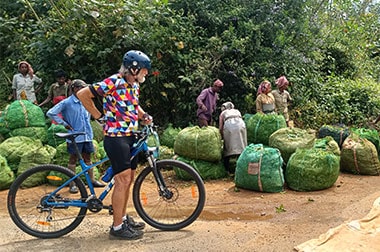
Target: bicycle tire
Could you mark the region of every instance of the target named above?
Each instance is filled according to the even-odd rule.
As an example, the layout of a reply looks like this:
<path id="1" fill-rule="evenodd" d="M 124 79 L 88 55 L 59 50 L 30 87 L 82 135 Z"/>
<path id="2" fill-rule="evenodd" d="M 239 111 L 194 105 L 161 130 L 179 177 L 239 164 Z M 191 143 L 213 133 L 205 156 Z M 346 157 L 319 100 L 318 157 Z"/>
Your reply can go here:
<path id="1" fill-rule="evenodd" d="M 151 167 L 145 167 L 137 177 L 133 189 L 133 202 L 137 213 L 146 223 L 155 228 L 166 231 L 174 231 L 182 229 L 193 223 L 198 218 L 202 211 L 206 200 L 206 193 L 203 181 L 199 174 L 189 165 L 183 162 L 175 160 L 160 160 L 156 162 L 157 169 L 160 173 L 167 188 L 173 193 L 173 197 L 168 199 L 161 195 L 154 177 Z"/>
<path id="2" fill-rule="evenodd" d="M 24 232 L 35 237 L 47 239 L 60 237 L 74 230 L 82 221 L 86 214 L 87 207 L 69 207 L 65 208 L 57 206 L 55 207 L 43 207 L 43 200 L 46 195 L 56 189 L 58 185 L 63 183 L 61 178 L 65 181 L 75 175 L 72 171 L 67 168 L 61 166 L 48 164 L 34 167 L 27 170 L 17 177 L 10 187 L 8 194 L 7 205 L 10 216 L 14 223 Z M 57 202 L 68 202 L 74 199 L 83 201 L 87 199 L 87 191 L 85 185 L 78 177 L 74 181 L 80 193 L 75 194 L 69 194 L 69 187 L 65 187 L 56 193 L 53 200 Z"/>

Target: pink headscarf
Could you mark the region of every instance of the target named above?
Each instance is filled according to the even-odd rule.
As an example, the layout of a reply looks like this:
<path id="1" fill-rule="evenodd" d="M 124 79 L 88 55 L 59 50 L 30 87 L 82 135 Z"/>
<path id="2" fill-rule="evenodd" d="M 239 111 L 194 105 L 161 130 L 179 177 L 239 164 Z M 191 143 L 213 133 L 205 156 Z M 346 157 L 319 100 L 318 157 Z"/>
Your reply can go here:
<path id="1" fill-rule="evenodd" d="M 260 94 L 265 93 L 263 94 L 267 94 L 271 87 L 271 83 L 268 81 L 263 81 L 259 86 L 257 93 L 257 97 Z"/>
<path id="2" fill-rule="evenodd" d="M 285 76 L 282 76 L 278 78 L 275 82 L 275 83 L 278 87 L 279 88 L 286 88 L 286 85 L 287 87 L 289 83 Z"/>

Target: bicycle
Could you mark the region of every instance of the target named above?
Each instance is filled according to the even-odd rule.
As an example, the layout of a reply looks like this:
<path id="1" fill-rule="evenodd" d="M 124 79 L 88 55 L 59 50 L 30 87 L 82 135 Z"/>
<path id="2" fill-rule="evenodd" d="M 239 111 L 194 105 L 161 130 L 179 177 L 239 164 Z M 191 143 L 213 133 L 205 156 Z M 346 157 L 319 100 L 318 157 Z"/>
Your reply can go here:
<path id="1" fill-rule="evenodd" d="M 77 133 L 55 133 L 60 137 L 69 139 L 74 143 L 82 171 L 76 174 L 67 168 L 62 166 L 51 164 L 40 165 L 27 170 L 17 177 L 10 187 L 7 202 L 8 211 L 13 222 L 23 231 L 30 235 L 40 238 L 57 238 L 67 234 L 75 229 L 83 220 L 88 210 L 95 213 L 107 208 L 112 215 L 112 206 L 104 206 L 103 201 L 114 185 L 113 177 L 106 185 L 103 191 L 97 196 L 88 173 L 89 169 L 109 161 L 108 156 L 90 165 L 85 164 L 74 139 L 83 133 Z M 154 125 L 145 125 L 142 130 L 136 133 L 137 140 L 131 150 L 132 159 L 141 152 L 144 152 L 149 164 L 139 172 L 133 185 L 132 196 L 135 209 L 138 214 L 146 223 L 155 228 L 165 231 L 174 231 L 186 227 L 195 221 L 201 213 L 205 203 L 206 193 L 203 181 L 200 176 L 193 167 L 181 161 L 169 159 L 165 160 L 159 160 L 155 157 L 159 147 L 149 147 L 147 143 L 148 138 L 151 134 L 158 140 L 158 134 Z M 68 186 L 71 182 L 76 184 L 80 194 L 69 194 Z M 28 182 L 38 180 L 38 187 L 26 188 Z M 28 198 L 20 197 L 29 191 L 33 191 Z M 88 185 L 87 190 L 83 180 Z"/>

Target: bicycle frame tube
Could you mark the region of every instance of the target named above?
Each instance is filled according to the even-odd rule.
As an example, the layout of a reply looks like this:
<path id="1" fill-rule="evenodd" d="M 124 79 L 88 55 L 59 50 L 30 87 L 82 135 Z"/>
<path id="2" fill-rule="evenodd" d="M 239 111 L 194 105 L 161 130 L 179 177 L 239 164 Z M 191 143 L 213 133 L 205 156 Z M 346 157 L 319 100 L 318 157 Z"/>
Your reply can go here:
<path id="1" fill-rule="evenodd" d="M 90 177 L 88 173 L 89 169 L 90 169 L 99 165 L 109 160 L 109 159 L 110 158 L 106 157 L 101 160 L 97 162 L 90 165 L 85 164 L 83 159 L 79 159 L 79 163 L 82 169 L 82 171 L 81 171 L 58 187 L 52 192 L 49 194 L 45 201 L 46 204 L 50 206 L 56 206 L 60 207 L 69 206 L 86 207 L 88 203 L 81 201 L 83 200 L 72 200 L 69 202 L 63 203 L 49 202 L 49 199 L 55 195 L 56 195 L 58 191 L 67 186 L 68 184 L 84 174 L 88 186 L 90 191 L 90 197 L 96 194 Z M 104 199 L 107 194 L 108 193 L 106 193 L 103 198 Z M 107 187 L 109 186 L 108 184 Z M 111 187 L 112 189 L 112 184 Z"/>
<path id="2" fill-rule="evenodd" d="M 92 168 L 97 166 L 109 160 L 110 158 L 106 157 L 99 161 L 90 165 L 85 164 L 76 144 L 74 146 L 76 150 L 77 154 L 79 158 L 79 163 L 82 169 L 82 170 L 73 177 L 64 183 L 55 190 L 49 194 L 44 203 L 50 206 L 66 207 L 70 206 L 83 207 L 87 207 L 87 203 L 85 199 L 73 200 L 69 202 L 60 203 L 52 202 L 48 200 L 56 195 L 58 191 L 65 187 L 71 182 L 84 174 L 90 193 L 88 199 L 96 197 L 96 193 L 90 177 L 88 171 Z M 133 146 L 131 150 L 131 160 L 137 156 L 141 152 L 146 153 L 149 164 L 153 171 L 154 176 L 161 191 L 165 192 L 166 187 L 163 182 L 161 175 L 157 170 L 155 164 L 155 159 L 149 150 L 145 137 L 140 139 Z M 103 201 L 115 183 L 114 178 L 109 182 L 99 196 L 99 200 Z"/>

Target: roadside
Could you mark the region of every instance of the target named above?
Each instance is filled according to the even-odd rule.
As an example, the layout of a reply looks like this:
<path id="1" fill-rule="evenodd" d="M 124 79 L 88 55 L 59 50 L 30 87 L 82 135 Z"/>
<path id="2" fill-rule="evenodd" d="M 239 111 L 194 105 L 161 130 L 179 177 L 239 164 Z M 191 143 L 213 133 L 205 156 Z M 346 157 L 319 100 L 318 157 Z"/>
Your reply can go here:
<path id="1" fill-rule="evenodd" d="M 310 239 L 315 238 L 326 231 L 347 221 L 361 218 L 369 212 L 373 203 L 380 195 L 379 185 L 380 177 L 376 176 L 360 176 L 345 174 L 341 174 L 333 187 L 323 191 L 305 192 L 298 192 L 286 189 L 283 193 L 263 193 L 239 189 L 237 191 L 231 179 L 206 182 L 207 200 L 205 208 L 199 219 L 184 230 L 173 232 L 163 232 L 150 227 L 146 228 L 143 239 L 135 241 L 109 241 L 108 236 L 108 230 L 111 220 L 106 211 L 88 215 L 76 230 L 60 239 L 43 240 L 25 234 L 15 226 L 8 216 L 6 205 L 7 190 L 0 192 L 0 251 L 70 251 L 83 249 L 87 251 L 221 251 L 293 251 L 294 247 Z"/>

